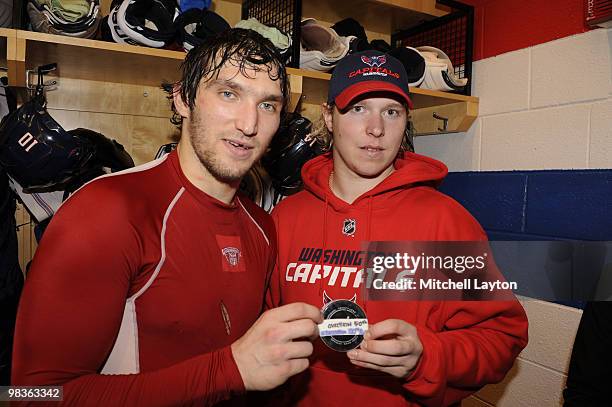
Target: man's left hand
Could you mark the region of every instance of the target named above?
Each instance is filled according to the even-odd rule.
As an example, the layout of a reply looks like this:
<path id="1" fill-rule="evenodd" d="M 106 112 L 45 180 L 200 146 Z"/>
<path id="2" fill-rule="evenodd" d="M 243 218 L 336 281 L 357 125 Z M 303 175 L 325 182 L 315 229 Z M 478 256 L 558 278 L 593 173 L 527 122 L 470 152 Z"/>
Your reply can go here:
<path id="1" fill-rule="evenodd" d="M 370 325 L 359 348 L 351 350 L 347 354 L 351 362 L 356 365 L 385 372 L 399 378 L 406 378 L 417 365 L 423 350 L 422 344 L 418 337 L 416 327 L 402 320 L 396 319 L 389 319 Z"/>

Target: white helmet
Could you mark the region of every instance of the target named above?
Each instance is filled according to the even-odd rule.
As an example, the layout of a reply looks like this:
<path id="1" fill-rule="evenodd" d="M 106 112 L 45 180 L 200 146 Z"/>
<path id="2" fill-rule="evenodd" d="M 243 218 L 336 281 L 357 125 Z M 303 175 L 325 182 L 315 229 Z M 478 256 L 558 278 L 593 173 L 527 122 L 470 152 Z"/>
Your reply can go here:
<path id="1" fill-rule="evenodd" d="M 425 59 L 426 67 L 425 77 L 420 87 L 426 89 L 448 91 L 462 90 L 468 83 L 468 78 L 460 78 L 455 74 L 453 65 L 449 57 L 441 50 L 437 48 L 429 46 L 424 46 L 416 48 Z"/>
<path id="2" fill-rule="evenodd" d="M 326 72 L 334 68 L 337 63 L 345 56 L 349 53 L 351 44 L 357 37 L 351 36 L 344 37 L 340 36 L 332 29 L 319 25 L 314 18 L 309 18 L 302 21 L 301 26 L 300 68 Z"/>
<path id="3" fill-rule="evenodd" d="M 160 48 L 170 43 L 174 40 L 176 32 L 173 23 L 175 16 L 178 15 L 179 10 L 176 2 L 171 0 L 124 0 L 117 9 L 116 14 L 116 18 L 118 25 L 122 32 L 133 40 L 142 45 L 156 48 Z"/>

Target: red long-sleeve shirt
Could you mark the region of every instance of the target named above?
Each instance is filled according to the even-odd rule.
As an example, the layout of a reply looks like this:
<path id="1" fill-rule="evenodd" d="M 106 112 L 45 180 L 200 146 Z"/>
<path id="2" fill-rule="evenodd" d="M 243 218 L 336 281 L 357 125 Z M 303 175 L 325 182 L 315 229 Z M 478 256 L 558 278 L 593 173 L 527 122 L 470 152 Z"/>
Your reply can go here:
<path id="1" fill-rule="evenodd" d="M 261 313 L 268 274 L 275 257 L 275 235 L 271 218 L 249 201 L 237 196 L 233 205 L 226 205 L 202 192 L 189 182 L 180 168 L 177 152 L 123 173 L 97 179 L 79 191 L 62 206 L 46 231 L 28 274 L 18 313 L 14 352 L 12 385 L 63 385 L 65 403 L 77 405 L 155 405 L 212 404 L 245 390 L 229 345 L 245 333 Z"/>

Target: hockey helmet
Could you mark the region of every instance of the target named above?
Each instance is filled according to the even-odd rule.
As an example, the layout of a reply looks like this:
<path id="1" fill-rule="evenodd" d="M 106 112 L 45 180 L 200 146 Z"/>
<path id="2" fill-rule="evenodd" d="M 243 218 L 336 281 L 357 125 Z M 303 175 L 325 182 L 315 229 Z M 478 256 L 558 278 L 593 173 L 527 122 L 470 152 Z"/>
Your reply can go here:
<path id="1" fill-rule="evenodd" d="M 164 47 L 173 41 L 175 37 L 175 29 L 173 23 L 174 18 L 178 13 L 178 4 L 172 0 L 123 0 L 116 10 L 116 18 L 118 26 L 123 34 L 142 45 L 157 48 Z"/>
<path id="2" fill-rule="evenodd" d="M 283 195 L 290 195 L 300 190 L 302 186 L 301 173 L 302 166 L 309 160 L 324 152 L 317 139 L 311 137 L 312 122 L 296 113 L 290 113 L 283 122 L 271 143 L 269 149 L 262 159 L 262 164 L 270 176 L 274 187 Z"/>
<path id="3" fill-rule="evenodd" d="M 93 149 L 93 154 L 91 158 L 72 179 L 70 179 L 66 186 L 66 192 L 71 193 L 86 183 L 102 175 L 115 172 L 134 167 L 134 161 L 121 144 L 114 140 L 108 138 L 102 134 L 89 129 L 80 128 L 67 131 L 68 133 L 76 137 L 89 143 Z"/>
<path id="4" fill-rule="evenodd" d="M 90 143 L 67 132 L 51 117 L 46 108 L 46 102 L 43 94 L 37 94 L 34 98 L 23 104 L 20 108 L 6 116 L 0 124 L 0 164 L 5 168 L 6 172 L 22 186 L 25 192 L 62 189 L 63 185 L 74 176 L 79 173 L 93 154 L 94 149 Z"/>

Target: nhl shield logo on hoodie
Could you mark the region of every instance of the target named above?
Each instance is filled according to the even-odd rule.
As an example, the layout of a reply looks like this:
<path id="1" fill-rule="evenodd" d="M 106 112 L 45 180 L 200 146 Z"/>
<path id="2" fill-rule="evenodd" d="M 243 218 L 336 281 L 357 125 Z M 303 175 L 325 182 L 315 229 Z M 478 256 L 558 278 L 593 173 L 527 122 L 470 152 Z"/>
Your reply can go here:
<path id="1" fill-rule="evenodd" d="M 342 233 L 347 236 L 354 237 L 354 235 L 356 231 L 356 220 L 354 219 L 345 219 L 343 223 Z"/>

